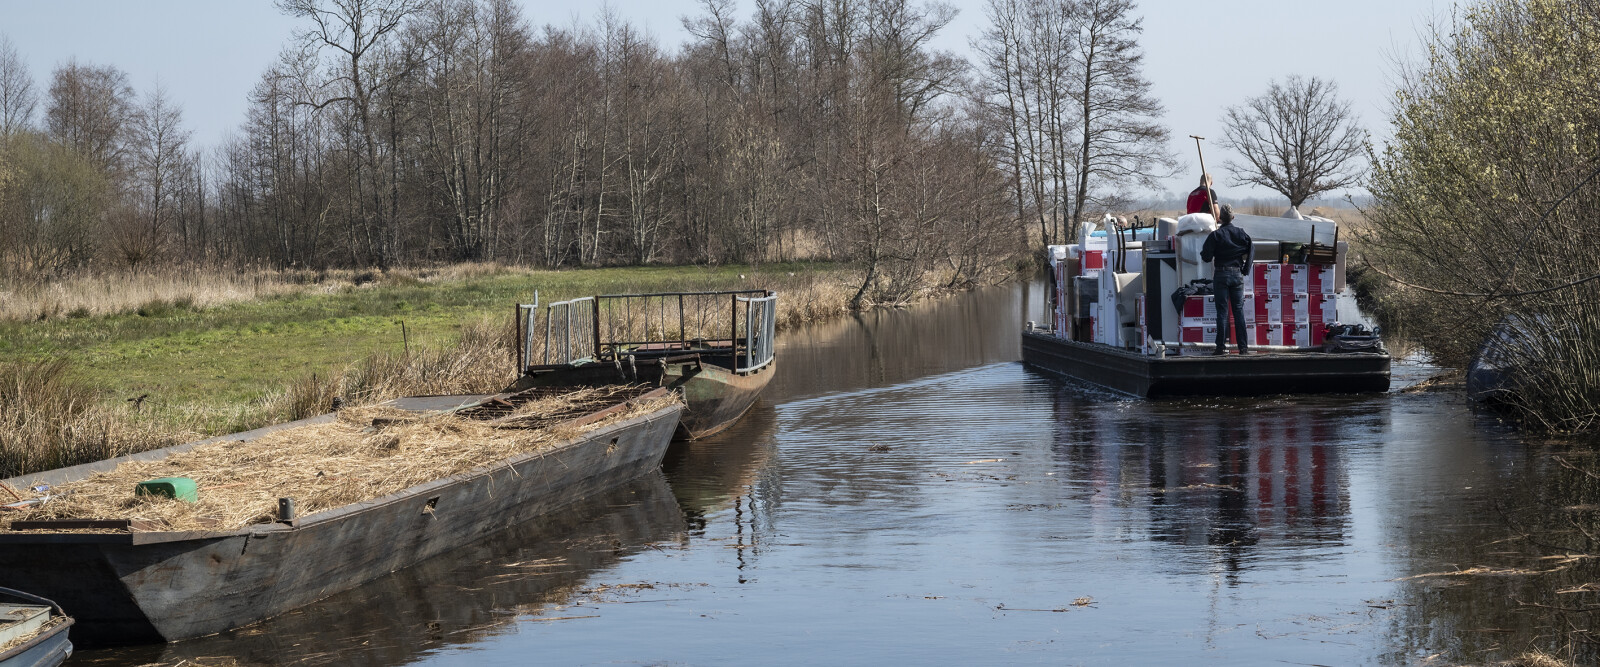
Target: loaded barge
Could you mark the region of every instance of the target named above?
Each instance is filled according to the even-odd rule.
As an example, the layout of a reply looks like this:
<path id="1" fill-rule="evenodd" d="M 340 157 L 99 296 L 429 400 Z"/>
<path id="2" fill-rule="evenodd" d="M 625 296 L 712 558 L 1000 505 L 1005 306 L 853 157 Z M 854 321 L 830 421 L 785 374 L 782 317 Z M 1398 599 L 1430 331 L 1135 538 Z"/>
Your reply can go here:
<path id="1" fill-rule="evenodd" d="M 718 433 L 735 423 L 754 404 L 776 371 L 774 348 L 777 294 L 764 290 L 596 295 L 546 305 L 542 345 L 534 340 L 539 331 L 539 303 L 517 306 L 519 378 L 507 391 L 544 387 L 590 387 L 643 384 L 679 391 L 686 405 L 675 438 L 688 441 Z"/>
<path id="2" fill-rule="evenodd" d="M 542 449 L 517 455 L 362 502 L 296 517 L 291 501 L 276 520 L 232 530 L 169 530 L 133 519 L 99 520 L 11 521 L 11 532 L 0 532 L 0 585 L 24 587 L 55 600 L 76 619 L 75 638 L 87 646 L 104 646 L 173 641 L 217 633 L 271 617 L 526 522 L 658 468 L 683 408 L 675 402 L 630 418 L 597 427 Z M 301 426 L 333 423 L 338 416 L 331 414 L 193 443 L 5 480 L 12 489 L 68 485 L 131 461 L 159 461 L 207 444 L 245 442 Z M 548 394 L 538 391 L 470 397 L 425 397 L 395 400 L 392 406 L 419 414 L 453 412 L 466 418 L 506 422 L 527 417 L 509 416 L 518 406 Z M 644 401 L 658 401 L 667 391 L 643 389 L 617 393 L 609 406 L 585 406 L 575 414 L 545 415 L 557 428 L 578 429 Z"/>
<path id="3" fill-rule="evenodd" d="M 1124 228 L 1110 215 L 1099 225 L 1085 224 L 1077 244 L 1050 246 L 1050 323 L 1029 323 L 1022 335 L 1023 361 L 1031 366 L 1134 396 L 1215 395 L 1383 392 L 1390 386 L 1390 358 L 1375 334 L 1365 329 L 1344 289 L 1346 244 L 1338 241 L 1338 226 L 1331 220 L 1236 215 L 1233 222 L 1250 234 L 1254 243 L 1252 270 L 1245 286 L 1244 308 L 1249 355 L 1213 355 L 1217 337 L 1215 304 L 1208 292 L 1212 266 L 1199 258 L 1205 237 L 1217 226 L 1209 214 L 1193 214 L 1140 229 Z M 1231 332 L 1230 343 L 1237 343 L 1239 332 Z"/>

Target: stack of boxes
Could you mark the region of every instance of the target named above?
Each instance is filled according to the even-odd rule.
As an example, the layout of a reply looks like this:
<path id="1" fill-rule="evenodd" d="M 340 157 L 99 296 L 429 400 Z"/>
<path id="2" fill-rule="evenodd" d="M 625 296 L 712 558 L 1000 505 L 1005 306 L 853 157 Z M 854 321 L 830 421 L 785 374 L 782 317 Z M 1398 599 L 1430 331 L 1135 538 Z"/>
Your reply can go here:
<path id="1" fill-rule="evenodd" d="M 1243 311 L 1246 322 L 1246 339 L 1256 345 L 1307 347 L 1321 345 L 1325 325 L 1337 322 L 1337 297 L 1334 293 L 1334 266 L 1256 262 L 1244 286 Z M 1215 344 L 1217 335 L 1214 296 L 1189 296 L 1180 315 L 1181 341 L 1187 343 Z M 1231 331 L 1229 344 L 1237 344 L 1239 333 Z"/>

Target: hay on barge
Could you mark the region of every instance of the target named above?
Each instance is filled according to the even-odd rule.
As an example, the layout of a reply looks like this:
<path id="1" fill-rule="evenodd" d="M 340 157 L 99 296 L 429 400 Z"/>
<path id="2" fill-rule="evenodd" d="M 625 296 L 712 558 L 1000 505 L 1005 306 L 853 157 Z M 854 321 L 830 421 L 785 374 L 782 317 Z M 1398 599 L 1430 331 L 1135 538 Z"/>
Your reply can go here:
<path id="1" fill-rule="evenodd" d="M 10 531 L 0 533 L 0 585 L 22 586 L 56 600 L 77 622 L 76 639 L 90 647 L 173 641 L 217 633 L 275 616 L 552 512 L 583 498 L 634 479 L 659 466 L 678 421 L 681 404 L 661 402 L 667 391 L 642 389 L 612 393 L 610 406 L 586 406 L 579 414 L 549 415 L 546 422 L 574 430 L 636 407 L 663 406 L 598 427 L 536 451 L 516 455 L 366 501 L 295 517 L 291 507 L 275 521 L 232 530 L 166 530 L 131 520 L 11 521 Z M 300 426 L 334 423 L 338 415 L 330 414 L 208 440 L 5 480 L 12 488 L 66 486 L 130 461 L 160 461 L 214 442 L 244 443 Z M 543 396 L 537 391 L 486 396 L 398 399 L 393 406 L 423 414 L 450 412 L 472 419 L 505 420 L 518 406 Z"/>
<path id="2" fill-rule="evenodd" d="M 1338 241 L 1338 226 L 1333 220 L 1236 215 L 1234 221 L 1255 241 L 1251 273 L 1245 284 L 1244 308 L 1249 354 L 1212 355 L 1217 337 L 1215 304 L 1209 292 L 1212 265 L 1199 259 L 1205 236 L 1217 226 L 1209 214 L 1191 214 L 1179 219 L 1160 219 L 1150 228 L 1123 227 L 1110 215 L 1100 224 L 1086 223 L 1077 244 L 1049 246 L 1051 323 L 1029 323 L 1022 335 L 1023 361 L 1031 366 L 1134 396 L 1240 395 L 1383 392 L 1390 386 L 1390 358 L 1375 333 L 1366 330 L 1344 288 L 1346 244 Z M 1229 342 L 1237 343 L 1240 332 L 1234 331 Z"/>
<path id="3" fill-rule="evenodd" d="M 541 387 L 592 387 L 641 383 L 678 391 L 686 404 L 675 438 L 691 441 L 720 432 L 736 422 L 756 402 L 776 371 L 774 344 L 777 294 L 768 290 L 742 290 L 598 295 L 547 304 L 541 329 L 538 303 L 517 306 L 519 378 L 507 391 Z M 542 332 L 542 343 L 535 339 Z"/>

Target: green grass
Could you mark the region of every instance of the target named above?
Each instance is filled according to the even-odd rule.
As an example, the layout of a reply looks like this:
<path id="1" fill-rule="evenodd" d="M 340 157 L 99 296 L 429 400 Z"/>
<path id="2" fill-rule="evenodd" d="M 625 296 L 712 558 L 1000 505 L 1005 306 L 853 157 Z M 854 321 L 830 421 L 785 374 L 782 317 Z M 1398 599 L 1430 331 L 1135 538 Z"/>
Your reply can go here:
<path id="1" fill-rule="evenodd" d="M 407 277 L 319 293 L 314 285 L 302 293 L 200 309 L 183 300 L 149 302 L 132 313 L 107 316 L 75 314 L 36 322 L 0 321 L 0 362 L 67 359 L 75 378 L 106 393 L 111 401 L 149 394 L 147 401 L 159 410 L 175 406 L 229 413 L 281 390 L 287 383 L 314 373 L 333 373 L 376 351 L 402 349 L 402 321 L 412 345 L 437 344 L 452 338 L 463 324 L 487 317 L 503 319 L 509 328 L 515 303 L 530 301 L 538 289 L 542 303 L 597 293 L 765 287 L 787 273 L 831 273 L 836 267 L 807 265 L 764 265 L 759 274 L 748 267 L 644 267 L 538 272 L 511 271 L 435 283 Z"/>

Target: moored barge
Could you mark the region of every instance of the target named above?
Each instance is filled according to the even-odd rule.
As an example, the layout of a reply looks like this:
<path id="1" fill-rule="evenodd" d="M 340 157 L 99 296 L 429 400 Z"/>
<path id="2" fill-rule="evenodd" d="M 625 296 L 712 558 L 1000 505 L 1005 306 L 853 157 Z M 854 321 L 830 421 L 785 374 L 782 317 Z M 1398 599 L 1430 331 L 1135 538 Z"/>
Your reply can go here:
<path id="1" fill-rule="evenodd" d="M 675 403 L 630 418 L 598 427 L 547 448 L 521 454 L 356 504 L 227 531 L 142 529 L 129 520 L 58 523 L 50 532 L 0 532 L 0 585 L 22 586 L 54 599 L 77 620 L 76 638 L 86 645 L 101 646 L 172 641 L 221 632 L 271 617 L 547 514 L 580 499 L 635 478 L 660 466 L 682 408 Z M 184 445 L 6 480 L 14 488 L 38 484 L 67 485 L 130 460 L 153 461 L 212 442 L 247 441 L 298 426 L 333 422 L 332 414 Z M 531 394 L 401 399 L 394 406 L 419 413 L 454 411 L 485 419 L 499 418 Z M 625 401 L 566 421 L 577 426 L 619 412 Z M 627 401 L 654 399 L 666 393 L 659 389 L 646 393 L 632 392 Z"/>
<path id="2" fill-rule="evenodd" d="M 1022 335 L 1023 361 L 1031 366 L 1134 396 L 1240 395 L 1383 392 L 1390 386 L 1390 358 L 1374 333 L 1364 329 L 1344 289 L 1345 244 L 1337 241 L 1337 224 L 1326 219 L 1288 219 L 1241 215 L 1233 220 L 1255 240 L 1254 256 L 1244 298 L 1249 355 L 1213 355 L 1217 336 L 1215 306 L 1208 292 L 1212 266 L 1198 257 L 1205 237 L 1216 225 L 1208 214 L 1193 214 L 1178 220 L 1161 219 L 1154 228 L 1128 229 L 1109 216 L 1101 230 L 1086 224 L 1078 244 L 1050 247 L 1050 322 L 1040 325 L 1030 322 Z M 1229 343 L 1237 343 L 1240 332 L 1232 332 Z"/>

